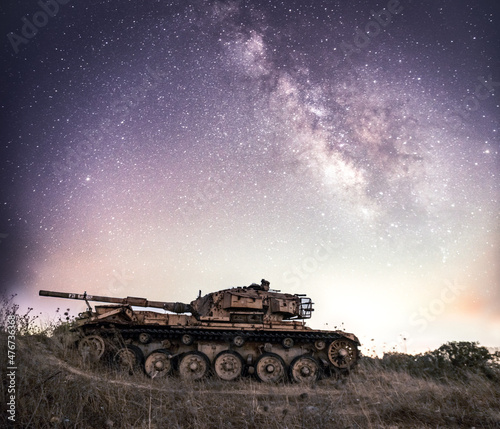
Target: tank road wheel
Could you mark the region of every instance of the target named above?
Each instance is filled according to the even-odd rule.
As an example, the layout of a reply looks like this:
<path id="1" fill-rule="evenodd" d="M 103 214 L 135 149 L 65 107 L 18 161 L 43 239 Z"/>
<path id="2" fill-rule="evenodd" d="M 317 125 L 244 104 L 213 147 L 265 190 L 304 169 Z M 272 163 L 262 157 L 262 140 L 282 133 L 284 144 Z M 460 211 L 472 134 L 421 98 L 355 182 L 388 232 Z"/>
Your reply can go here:
<path id="1" fill-rule="evenodd" d="M 180 360 L 178 369 L 180 375 L 182 379 L 187 380 L 200 380 L 208 374 L 210 367 L 210 363 L 206 355 L 200 352 L 195 351 L 184 354 Z"/>
<path id="2" fill-rule="evenodd" d="M 118 350 L 114 356 L 113 360 L 119 370 L 125 371 L 131 374 L 141 367 L 143 362 L 143 355 L 141 350 L 136 346 L 132 345 L 128 345 Z"/>
<path id="3" fill-rule="evenodd" d="M 214 368 L 215 372 L 220 379 L 228 381 L 232 381 L 238 378 L 242 374 L 243 368 L 243 361 L 240 355 L 233 351 L 223 351 L 217 355 L 214 362 Z"/>
<path id="4" fill-rule="evenodd" d="M 257 360 L 255 366 L 255 373 L 258 379 L 263 382 L 270 383 L 276 383 L 280 381 L 284 378 L 285 374 L 285 364 L 282 358 L 276 354 L 272 353 L 263 353 Z"/>
<path id="5" fill-rule="evenodd" d="M 79 341 L 78 348 L 79 351 L 84 360 L 98 361 L 103 355 L 105 350 L 105 343 L 101 336 L 95 335 L 90 335 L 83 338 Z"/>
<path id="6" fill-rule="evenodd" d="M 293 381 L 300 383 L 308 383 L 316 381 L 319 377 L 320 369 L 318 362 L 312 357 L 303 355 L 295 358 L 292 362 L 290 366 L 290 376 Z"/>
<path id="7" fill-rule="evenodd" d="M 168 375 L 172 371 L 171 354 L 168 350 L 163 349 L 159 349 L 152 352 L 147 358 L 145 362 L 145 371 L 148 376 L 152 378 L 162 378 Z"/>
<path id="8" fill-rule="evenodd" d="M 357 356 L 358 351 L 356 345 L 351 341 L 343 339 L 338 339 L 333 341 L 330 345 L 328 349 L 328 357 L 331 363 L 336 367 L 340 369 L 348 369 L 353 366 L 356 362 Z"/>

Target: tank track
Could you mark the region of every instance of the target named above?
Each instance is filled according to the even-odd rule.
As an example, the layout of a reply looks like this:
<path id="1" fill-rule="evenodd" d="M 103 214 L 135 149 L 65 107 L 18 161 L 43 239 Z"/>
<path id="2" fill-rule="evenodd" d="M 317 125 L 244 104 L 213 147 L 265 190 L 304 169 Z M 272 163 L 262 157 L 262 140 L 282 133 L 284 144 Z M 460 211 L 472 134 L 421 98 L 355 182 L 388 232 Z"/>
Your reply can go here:
<path id="1" fill-rule="evenodd" d="M 243 337 L 245 341 L 258 342 L 265 342 L 276 343 L 280 342 L 285 338 L 290 338 L 296 342 L 307 342 L 320 340 L 331 341 L 344 337 L 338 333 L 316 332 L 271 331 L 246 331 L 236 330 L 232 331 L 208 329 L 206 330 L 179 328 L 180 329 L 162 328 L 145 328 L 141 327 L 133 328 L 128 327 L 126 328 L 116 328 L 116 332 L 121 334 L 125 338 L 135 336 L 144 333 L 150 334 L 153 338 L 166 339 L 178 339 L 187 334 L 193 336 L 194 339 L 200 341 L 231 341 L 235 336 L 239 336 Z"/>

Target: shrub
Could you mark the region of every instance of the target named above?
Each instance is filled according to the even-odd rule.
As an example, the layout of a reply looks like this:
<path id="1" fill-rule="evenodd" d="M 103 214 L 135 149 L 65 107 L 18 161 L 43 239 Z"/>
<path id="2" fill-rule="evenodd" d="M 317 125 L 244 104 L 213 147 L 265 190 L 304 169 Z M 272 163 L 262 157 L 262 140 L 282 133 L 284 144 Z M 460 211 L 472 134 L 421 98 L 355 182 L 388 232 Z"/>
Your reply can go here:
<path id="1" fill-rule="evenodd" d="M 498 362 L 499 352 L 492 354 L 486 348 L 481 346 L 476 342 L 449 342 L 436 349 L 436 350 L 416 355 L 410 355 L 402 353 L 385 353 L 381 361 L 382 368 L 398 371 L 405 371 L 415 376 L 431 378 L 442 380 L 449 378 L 457 379 L 466 378 L 468 373 L 473 372 L 485 375 L 489 378 L 494 379 L 500 379 L 500 366 Z"/>
<path id="2" fill-rule="evenodd" d="M 51 336 L 56 332 L 63 332 L 67 331 L 74 321 L 74 316 L 70 316 L 69 309 L 61 315 L 58 307 L 56 311 L 56 317 L 46 323 L 42 323 L 39 316 L 33 314 L 33 308 L 29 307 L 24 314 L 19 313 L 20 306 L 14 302 L 16 294 L 14 294 L 9 297 L 0 295 L 0 332 L 6 332 L 8 326 L 12 325 L 10 317 L 14 316 L 14 323 L 16 335 L 21 336 L 34 335 Z"/>
<path id="3" fill-rule="evenodd" d="M 455 367 L 462 368 L 480 368 L 485 366 L 488 361 L 492 360 L 492 356 L 485 347 L 479 346 L 477 342 L 449 342 L 438 348 L 434 353 L 438 359 L 448 361 Z"/>

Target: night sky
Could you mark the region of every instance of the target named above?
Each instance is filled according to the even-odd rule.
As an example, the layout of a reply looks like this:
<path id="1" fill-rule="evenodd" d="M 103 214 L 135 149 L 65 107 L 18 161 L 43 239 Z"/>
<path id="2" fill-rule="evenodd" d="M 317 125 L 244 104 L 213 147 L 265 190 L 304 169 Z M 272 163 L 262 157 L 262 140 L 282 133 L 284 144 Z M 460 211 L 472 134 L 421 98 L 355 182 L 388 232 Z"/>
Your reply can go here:
<path id="1" fill-rule="evenodd" d="M 85 304 L 38 297 L 38 289 L 190 302 L 202 293 L 269 279 L 272 288 L 293 293 L 307 293 L 316 305 L 310 326 L 322 329 L 343 328 L 358 335 L 365 346 L 381 350 L 420 351 L 454 340 L 480 341 L 481 345 L 500 347 L 500 161 L 500 5 L 497 1 L 435 0 L 345 1 L 76 1 L 7 1 L 2 5 L 1 172 L 2 187 L 0 222 L 1 281 L 4 294 L 16 293 L 19 304 L 51 317 L 57 307 L 83 311 Z"/>

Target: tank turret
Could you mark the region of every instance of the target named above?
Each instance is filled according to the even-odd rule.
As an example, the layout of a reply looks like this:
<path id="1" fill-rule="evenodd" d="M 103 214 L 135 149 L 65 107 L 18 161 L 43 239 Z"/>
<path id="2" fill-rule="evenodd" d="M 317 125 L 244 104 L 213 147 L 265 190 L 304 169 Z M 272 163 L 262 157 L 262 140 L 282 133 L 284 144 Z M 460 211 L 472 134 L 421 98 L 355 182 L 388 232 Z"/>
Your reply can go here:
<path id="1" fill-rule="evenodd" d="M 191 302 L 190 306 L 194 315 L 201 320 L 245 323 L 266 322 L 279 322 L 284 320 L 303 319 L 309 319 L 313 310 L 311 299 L 303 295 L 284 294 L 277 291 L 270 290 L 270 283 L 263 279 L 260 285 L 255 283 L 248 286 L 232 288 L 208 294 Z"/>
<path id="2" fill-rule="evenodd" d="M 174 302 L 153 301 L 136 297 L 118 298 L 94 295 L 47 291 L 39 291 L 40 296 L 84 300 L 89 308 L 80 314 L 72 328 L 78 336 L 78 349 L 85 359 L 100 360 L 106 353 L 118 367 L 132 371 L 140 368 L 153 378 L 167 376 L 176 372 L 184 379 L 196 380 L 206 376 L 212 368 L 216 376 L 224 380 L 233 380 L 244 375 L 254 374 L 260 380 L 266 382 L 277 382 L 288 378 L 297 382 L 311 382 L 321 377 L 348 371 L 356 365 L 359 358 L 359 341 L 355 335 L 341 331 L 314 330 L 306 326 L 304 320 L 310 318 L 313 310 L 311 299 L 302 294 L 290 294 L 270 289 L 269 281 L 263 280 L 258 284 L 229 288 L 199 296 L 189 304 Z M 91 308 L 89 301 L 107 303 Z M 164 313 L 148 310 L 148 308 L 163 309 Z M 144 310 L 133 308 L 143 306 Z"/>
<path id="3" fill-rule="evenodd" d="M 269 287 L 270 283 L 263 279 L 260 285 L 254 283 L 249 286 L 232 288 L 200 296 L 189 304 L 177 302 L 149 301 L 144 298 L 134 297 L 118 298 L 94 295 L 57 292 L 41 290 L 38 295 L 53 297 L 80 300 L 85 300 L 90 308 L 89 301 L 103 302 L 128 306 L 157 308 L 176 313 L 190 313 L 198 320 L 229 322 L 249 322 L 278 321 L 296 319 L 309 319 L 313 310 L 311 299 L 301 295 L 282 294 L 277 291 L 271 291 Z"/>

